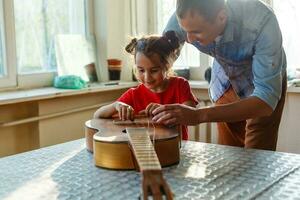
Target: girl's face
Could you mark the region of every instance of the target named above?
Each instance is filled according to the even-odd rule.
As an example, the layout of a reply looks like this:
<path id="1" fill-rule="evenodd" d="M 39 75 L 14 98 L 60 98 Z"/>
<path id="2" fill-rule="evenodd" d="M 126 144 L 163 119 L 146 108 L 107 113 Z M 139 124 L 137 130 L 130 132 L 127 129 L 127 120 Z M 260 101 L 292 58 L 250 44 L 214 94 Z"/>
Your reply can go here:
<path id="1" fill-rule="evenodd" d="M 147 88 L 154 92 L 163 92 L 166 88 L 168 81 L 166 74 L 166 67 L 164 67 L 162 63 L 161 63 L 158 55 L 153 55 L 153 61 L 152 61 L 142 53 L 138 52 L 136 55 L 137 77 L 137 79 L 143 83 Z"/>

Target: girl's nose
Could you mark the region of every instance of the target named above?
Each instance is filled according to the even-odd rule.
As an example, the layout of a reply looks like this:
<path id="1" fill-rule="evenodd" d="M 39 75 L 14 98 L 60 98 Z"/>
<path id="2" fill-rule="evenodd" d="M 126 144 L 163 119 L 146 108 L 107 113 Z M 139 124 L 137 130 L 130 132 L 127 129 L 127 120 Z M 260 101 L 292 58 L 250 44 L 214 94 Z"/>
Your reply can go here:
<path id="1" fill-rule="evenodd" d="M 151 73 L 149 72 L 145 72 L 145 79 L 149 81 L 150 79 L 151 81 Z"/>

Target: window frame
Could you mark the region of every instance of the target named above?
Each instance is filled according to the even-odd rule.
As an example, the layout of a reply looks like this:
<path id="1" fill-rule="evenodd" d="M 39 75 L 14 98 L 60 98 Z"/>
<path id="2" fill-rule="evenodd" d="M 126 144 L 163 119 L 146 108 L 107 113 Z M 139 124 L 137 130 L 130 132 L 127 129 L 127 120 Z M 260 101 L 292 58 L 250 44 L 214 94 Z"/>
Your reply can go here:
<path id="1" fill-rule="evenodd" d="M 0 0 L 0 8 L 3 12 L 2 11 L 3 14 L 4 15 L 0 16 L 0 22 L 4 29 L 3 31 L 2 29 L 3 39 L 2 45 L 3 51 L 4 71 L 6 71 L 6 75 L 5 76 L 0 78 L 0 82 L 1 88 L 6 87 L 4 88 L 11 87 L 16 87 L 17 85 L 17 79 L 16 58 L 16 54 L 14 35 L 14 27 L 13 14 L 11 11 L 13 8 L 13 3 L 12 1 L 8 1 Z"/>
<path id="2" fill-rule="evenodd" d="M 18 74 L 17 64 L 16 43 L 15 31 L 14 8 L 14 4 L 13 0 L 8 1 L 0 0 L 0 9 L 4 10 L 3 11 L 3 19 L 0 15 L 0 23 L 3 23 L 4 27 L 4 42 L 5 44 L 3 50 L 3 59 L 6 63 L 7 75 L 6 77 L 0 78 L 0 90 L 27 88 L 40 87 L 51 86 L 53 82 L 53 78 L 57 75 L 56 71 L 39 72 L 27 73 Z M 85 6 L 84 4 L 85 14 L 85 32 L 87 35 L 93 33 L 93 0 L 85 0 Z M 3 7 L 1 8 L 1 4 Z"/>

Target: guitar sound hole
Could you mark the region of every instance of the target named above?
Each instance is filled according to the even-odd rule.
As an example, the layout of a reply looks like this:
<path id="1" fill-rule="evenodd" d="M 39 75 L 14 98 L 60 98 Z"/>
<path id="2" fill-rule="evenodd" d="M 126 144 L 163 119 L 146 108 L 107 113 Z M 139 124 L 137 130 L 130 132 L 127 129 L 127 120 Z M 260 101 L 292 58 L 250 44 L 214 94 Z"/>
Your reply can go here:
<path id="1" fill-rule="evenodd" d="M 121 131 L 123 132 L 121 133 L 127 133 L 126 129 L 125 129 Z"/>

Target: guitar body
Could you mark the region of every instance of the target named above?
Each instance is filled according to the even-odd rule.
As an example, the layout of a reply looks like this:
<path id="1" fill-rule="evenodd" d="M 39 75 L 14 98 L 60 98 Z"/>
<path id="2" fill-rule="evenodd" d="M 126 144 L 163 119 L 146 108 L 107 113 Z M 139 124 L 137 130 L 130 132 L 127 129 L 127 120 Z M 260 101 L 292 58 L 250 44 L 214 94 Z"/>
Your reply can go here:
<path id="1" fill-rule="evenodd" d="M 148 132 L 152 141 L 154 139 L 153 144 L 160 163 L 162 167 L 168 166 L 179 163 L 179 155 L 180 143 L 181 141 L 179 127 L 168 128 L 162 125 L 154 124 L 148 124 L 148 118 L 139 118 L 134 121 L 126 124 L 113 123 L 113 119 L 94 119 L 87 121 L 85 125 L 86 143 L 88 150 L 94 153 L 95 165 L 103 168 L 124 170 L 132 169 L 136 169 L 136 165 L 134 156 L 130 148 L 128 136 L 126 132 L 126 128 L 135 128 L 144 127 Z"/>

